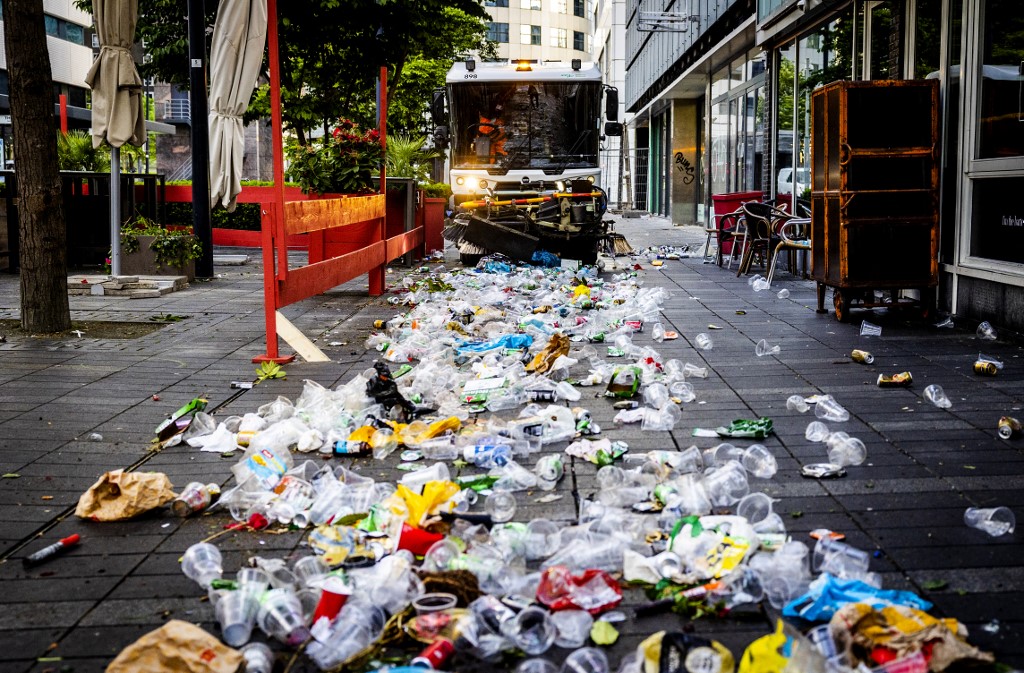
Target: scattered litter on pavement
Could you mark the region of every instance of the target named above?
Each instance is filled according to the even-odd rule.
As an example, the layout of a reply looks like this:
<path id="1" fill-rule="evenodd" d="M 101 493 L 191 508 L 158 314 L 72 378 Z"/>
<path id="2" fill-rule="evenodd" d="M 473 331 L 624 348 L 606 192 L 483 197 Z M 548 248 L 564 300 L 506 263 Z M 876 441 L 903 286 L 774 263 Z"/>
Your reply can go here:
<path id="1" fill-rule="evenodd" d="M 76 516 L 95 521 L 118 521 L 128 519 L 162 506 L 174 500 L 175 496 L 169 478 L 163 473 L 139 473 L 116 470 L 105 473 L 80 497 L 75 512 Z"/>

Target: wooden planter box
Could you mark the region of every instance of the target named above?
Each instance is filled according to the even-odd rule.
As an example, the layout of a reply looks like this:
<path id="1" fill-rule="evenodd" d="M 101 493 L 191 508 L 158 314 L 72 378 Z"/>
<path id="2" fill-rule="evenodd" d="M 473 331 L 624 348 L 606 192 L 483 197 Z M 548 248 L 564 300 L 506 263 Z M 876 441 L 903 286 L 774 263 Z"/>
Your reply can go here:
<path id="1" fill-rule="evenodd" d="M 121 271 L 123 275 L 134 276 L 185 276 L 189 282 L 193 282 L 195 278 L 195 267 L 194 260 L 190 261 L 183 267 L 157 266 L 154 252 L 150 248 L 156 236 L 138 236 L 139 250 L 129 254 L 122 253 L 121 264 Z"/>

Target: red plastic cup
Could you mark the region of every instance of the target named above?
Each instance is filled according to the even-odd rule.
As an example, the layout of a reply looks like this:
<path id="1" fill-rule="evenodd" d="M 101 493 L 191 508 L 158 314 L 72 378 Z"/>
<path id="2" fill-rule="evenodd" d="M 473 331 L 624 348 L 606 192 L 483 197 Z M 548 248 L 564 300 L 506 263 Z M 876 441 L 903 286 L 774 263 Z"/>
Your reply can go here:
<path id="1" fill-rule="evenodd" d="M 340 612 L 350 595 L 351 590 L 340 577 L 329 576 L 323 585 L 320 600 L 314 612 L 313 619 L 314 625 L 323 617 L 333 620 Z"/>
<path id="2" fill-rule="evenodd" d="M 415 555 L 420 556 L 424 555 L 434 543 L 443 539 L 444 535 L 430 532 L 403 522 L 402 531 L 397 548 L 407 550 Z"/>

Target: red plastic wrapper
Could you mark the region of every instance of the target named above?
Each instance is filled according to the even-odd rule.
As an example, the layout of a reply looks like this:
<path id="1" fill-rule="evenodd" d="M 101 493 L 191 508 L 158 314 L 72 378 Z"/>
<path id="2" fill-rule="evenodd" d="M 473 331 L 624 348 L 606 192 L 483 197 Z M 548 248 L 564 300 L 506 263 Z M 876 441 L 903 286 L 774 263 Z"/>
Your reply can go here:
<path id="1" fill-rule="evenodd" d="M 588 611 L 593 617 L 617 606 L 622 602 L 622 590 L 617 581 L 604 571 L 593 569 L 574 574 L 566 566 L 552 566 L 542 573 L 537 592 L 537 600 L 552 610 L 580 609 Z"/>

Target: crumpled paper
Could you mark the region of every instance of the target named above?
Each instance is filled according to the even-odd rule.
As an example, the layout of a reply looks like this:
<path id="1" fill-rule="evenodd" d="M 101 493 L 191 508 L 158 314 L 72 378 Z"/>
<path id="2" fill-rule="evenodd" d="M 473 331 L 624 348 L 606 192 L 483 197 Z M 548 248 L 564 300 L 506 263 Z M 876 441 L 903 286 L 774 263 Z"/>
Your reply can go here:
<path id="1" fill-rule="evenodd" d="M 166 504 L 176 497 L 169 479 L 164 473 L 126 473 L 122 470 L 114 470 L 106 473 L 80 497 L 75 513 L 77 516 L 95 521 L 115 521 L 128 519 Z"/>
<path id="2" fill-rule="evenodd" d="M 242 666 L 244 658 L 241 652 L 222 644 L 219 640 L 199 627 L 181 620 L 171 620 L 159 628 L 146 634 L 124 649 L 106 668 L 106 673 L 136 673 L 141 670 L 150 673 L 235 673 Z"/>

